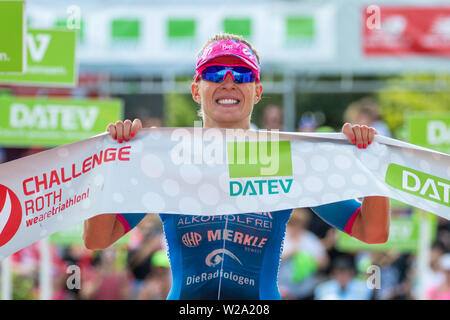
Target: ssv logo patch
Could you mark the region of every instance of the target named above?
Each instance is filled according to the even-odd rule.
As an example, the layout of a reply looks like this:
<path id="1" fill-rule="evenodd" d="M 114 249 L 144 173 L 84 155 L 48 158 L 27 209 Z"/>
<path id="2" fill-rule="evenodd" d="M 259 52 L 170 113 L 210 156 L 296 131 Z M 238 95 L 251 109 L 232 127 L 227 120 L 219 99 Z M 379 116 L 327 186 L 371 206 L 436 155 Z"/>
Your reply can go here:
<path id="1" fill-rule="evenodd" d="M 219 264 L 223 261 L 224 257 L 225 254 L 242 265 L 242 263 L 233 253 L 226 249 L 216 249 L 207 255 L 205 262 L 207 266 L 213 267 Z"/>

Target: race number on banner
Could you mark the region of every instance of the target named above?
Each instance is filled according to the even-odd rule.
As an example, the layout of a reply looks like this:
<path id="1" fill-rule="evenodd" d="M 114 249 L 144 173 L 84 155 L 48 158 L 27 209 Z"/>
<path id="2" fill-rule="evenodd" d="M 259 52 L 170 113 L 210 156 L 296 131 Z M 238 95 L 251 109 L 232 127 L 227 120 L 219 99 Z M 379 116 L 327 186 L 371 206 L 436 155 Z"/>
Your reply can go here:
<path id="1" fill-rule="evenodd" d="M 118 143 L 105 133 L 76 143 L 59 147 L 0 165 L 0 258 L 5 257 L 38 240 L 94 216 L 104 213 L 174 213 L 196 215 L 215 215 L 273 211 L 292 208 L 307 207 L 367 196 L 386 196 L 449 219 L 450 215 L 450 155 L 445 154 L 377 135 L 374 141 L 367 149 L 359 149 L 349 143 L 343 133 L 293 133 L 222 129 L 205 129 L 197 128 L 165 128 L 143 129 L 130 142 Z"/>

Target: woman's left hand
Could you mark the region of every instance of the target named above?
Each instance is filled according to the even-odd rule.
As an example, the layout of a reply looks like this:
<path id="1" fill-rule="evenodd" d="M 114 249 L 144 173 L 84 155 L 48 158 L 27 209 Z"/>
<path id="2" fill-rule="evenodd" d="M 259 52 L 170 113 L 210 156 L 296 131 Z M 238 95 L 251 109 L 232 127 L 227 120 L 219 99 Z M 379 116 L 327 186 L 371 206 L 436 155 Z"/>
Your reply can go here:
<path id="1" fill-rule="evenodd" d="M 365 149 L 373 142 L 375 134 L 378 134 L 378 131 L 374 128 L 363 125 L 345 123 L 342 128 L 342 132 L 346 135 L 348 139 L 351 143 L 356 145 L 360 149 Z"/>

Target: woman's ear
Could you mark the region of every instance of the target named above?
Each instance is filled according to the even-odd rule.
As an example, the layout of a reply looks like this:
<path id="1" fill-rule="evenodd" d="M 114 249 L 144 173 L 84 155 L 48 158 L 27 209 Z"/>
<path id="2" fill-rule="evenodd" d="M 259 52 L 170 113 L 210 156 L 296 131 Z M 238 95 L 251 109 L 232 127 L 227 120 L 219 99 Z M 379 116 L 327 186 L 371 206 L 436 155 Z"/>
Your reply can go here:
<path id="1" fill-rule="evenodd" d="M 256 85 L 255 91 L 256 89 L 255 95 L 255 99 L 254 104 L 257 104 L 261 99 L 263 89 L 261 84 L 259 83 L 257 84 Z"/>
<path id="2" fill-rule="evenodd" d="M 201 98 L 199 92 L 199 88 L 198 83 L 194 82 L 191 85 L 191 92 L 193 100 L 199 104 L 201 104 Z"/>

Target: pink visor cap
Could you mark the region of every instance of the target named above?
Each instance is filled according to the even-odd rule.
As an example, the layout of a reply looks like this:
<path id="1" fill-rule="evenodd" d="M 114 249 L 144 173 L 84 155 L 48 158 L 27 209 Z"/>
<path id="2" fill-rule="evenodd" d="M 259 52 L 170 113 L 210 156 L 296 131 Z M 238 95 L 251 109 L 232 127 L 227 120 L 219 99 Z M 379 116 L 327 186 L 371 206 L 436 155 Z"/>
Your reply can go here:
<path id="1" fill-rule="evenodd" d="M 235 40 L 228 39 L 224 39 L 213 42 L 202 51 L 198 60 L 196 64 L 196 70 L 195 81 L 197 81 L 200 75 L 204 68 L 208 65 L 216 65 L 213 63 L 207 63 L 212 59 L 223 56 L 234 56 L 238 58 L 243 62 L 245 66 L 249 67 L 255 74 L 258 83 L 260 79 L 260 66 L 256 54 L 245 44 L 239 41 Z"/>

